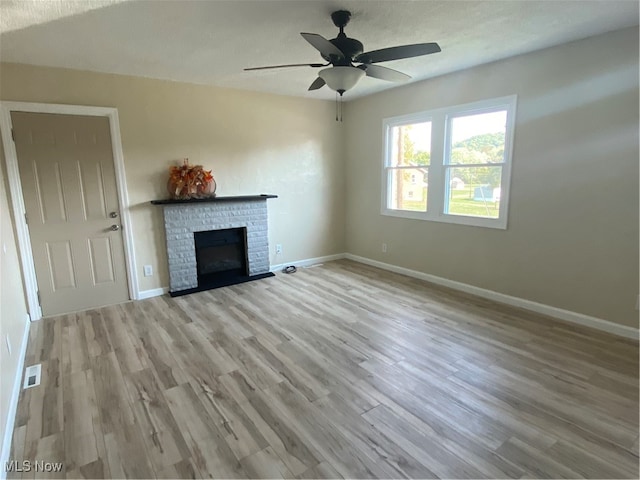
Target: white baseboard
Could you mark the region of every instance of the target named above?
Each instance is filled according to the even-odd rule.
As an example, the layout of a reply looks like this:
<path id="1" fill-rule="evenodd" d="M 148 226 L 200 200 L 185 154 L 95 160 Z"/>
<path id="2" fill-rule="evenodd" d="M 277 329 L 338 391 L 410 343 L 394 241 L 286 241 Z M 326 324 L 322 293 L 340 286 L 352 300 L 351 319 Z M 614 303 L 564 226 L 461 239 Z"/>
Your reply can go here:
<path id="1" fill-rule="evenodd" d="M 138 296 L 137 300 L 142 300 L 162 295 L 168 293 L 169 289 L 168 287 L 162 287 L 160 288 L 152 289 L 141 291 L 138 292 Z"/>
<path id="2" fill-rule="evenodd" d="M 343 257 L 351 260 L 433 283 L 509 305 L 518 307 L 569 322 L 596 329 L 627 338 L 638 340 L 639 333 L 638 329 L 618 324 L 605 320 L 575 312 L 504 294 L 475 286 L 398 266 L 347 253 Z"/>
<path id="3" fill-rule="evenodd" d="M 28 313 L 25 320 L 24 329 L 19 352 L 19 358 L 10 401 L 2 444 L 2 449 L 0 455 L 0 480 L 4 480 L 6 477 L 5 465 L 9 458 L 18 402 L 22 383 L 22 376 L 24 369 L 24 365 L 31 321 Z"/>
<path id="4" fill-rule="evenodd" d="M 325 256 L 312 258 L 290 262 L 277 265 L 272 265 L 270 268 L 270 272 L 274 272 L 281 271 L 285 266 L 292 265 L 299 267 L 307 267 L 324 262 L 345 258 L 345 254 L 336 254 Z M 154 289 L 139 291 L 137 300 L 142 300 L 165 294 L 169 292 L 169 287 L 163 287 Z"/>
<path id="5" fill-rule="evenodd" d="M 318 257 L 295 261 L 270 266 L 270 272 L 276 272 L 280 271 L 285 267 L 291 265 L 298 267 L 309 267 L 320 263 L 332 261 L 341 259 L 345 258 L 345 253 L 339 253 L 341 254 L 336 254 Z"/>

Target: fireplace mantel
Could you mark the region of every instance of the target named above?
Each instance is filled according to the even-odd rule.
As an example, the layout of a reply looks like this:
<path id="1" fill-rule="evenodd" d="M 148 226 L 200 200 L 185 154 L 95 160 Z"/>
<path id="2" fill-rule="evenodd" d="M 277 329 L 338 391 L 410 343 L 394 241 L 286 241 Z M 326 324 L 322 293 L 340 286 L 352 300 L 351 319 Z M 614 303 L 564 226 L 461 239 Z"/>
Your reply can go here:
<path id="1" fill-rule="evenodd" d="M 261 194 L 259 195 L 231 196 L 220 196 L 198 199 L 182 199 L 184 200 L 174 199 L 152 200 L 150 204 L 157 205 L 170 205 L 175 204 L 198 203 L 221 202 L 246 201 L 259 200 L 264 200 L 272 198 L 278 198 L 278 195 L 266 194 Z"/>

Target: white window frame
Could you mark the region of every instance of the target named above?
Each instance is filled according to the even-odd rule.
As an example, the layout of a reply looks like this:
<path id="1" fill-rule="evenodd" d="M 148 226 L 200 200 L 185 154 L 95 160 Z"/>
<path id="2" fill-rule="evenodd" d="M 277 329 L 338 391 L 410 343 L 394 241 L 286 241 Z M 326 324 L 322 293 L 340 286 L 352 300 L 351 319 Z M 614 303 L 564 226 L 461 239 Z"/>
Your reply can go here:
<path id="1" fill-rule="evenodd" d="M 382 185 L 381 214 L 389 216 L 500 229 L 507 229 L 511 174 L 512 157 L 517 95 L 506 96 L 406 115 L 387 118 L 383 119 L 382 152 Z M 447 160 L 450 154 L 451 119 L 463 115 L 470 115 L 494 112 L 505 109 L 507 113 L 505 138 L 504 163 L 494 165 L 502 167 L 502 171 L 499 212 L 498 218 L 489 218 L 445 213 L 445 196 L 450 188 L 446 183 Z M 432 122 L 431 141 L 431 161 L 428 167 L 429 175 L 429 182 L 426 212 L 399 210 L 390 208 L 388 195 L 391 190 L 389 170 L 392 165 L 391 153 L 392 147 L 391 133 L 394 127 L 422 122 Z"/>

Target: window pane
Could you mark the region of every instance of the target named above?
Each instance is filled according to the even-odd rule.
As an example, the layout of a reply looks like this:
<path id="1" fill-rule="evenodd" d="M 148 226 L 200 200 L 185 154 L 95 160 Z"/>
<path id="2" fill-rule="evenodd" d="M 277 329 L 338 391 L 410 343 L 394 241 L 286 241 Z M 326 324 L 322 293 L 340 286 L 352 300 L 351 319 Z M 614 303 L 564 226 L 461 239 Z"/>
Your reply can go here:
<path id="1" fill-rule="evenodd" d="M 467 164 L 500 163 L 504 161 L 505 139 L 507 112 L 504 110 L 495 112 L 457 117 L 452 118 L 450 122 L 451 133 L 450 158 L 448 164 Z"/>
<path id="2" fill-rule="evenodd" d="M 448 198 L 446 198 L 445 212 L 449 214 L 472 216 L 487 218 L 498 218 L 501 188 L 502 166 L 496 167 L 466 167 L 448 168 L 447 178 L 448 186 Z"/>
<path id="3" fill-rule="evenodd" d="M 391 148 L 389 153 L 388 166 L 395 166 L 430 165 L 431 135 L 431 122 L 422 122 L 413 124 L 391 127 Z"/>
<path id="4" fill-rule="evenodd" d="M 389 187 L 388 208 L 398 210 L 420 211 L 425 212 L 427 208 L 428 168 L 417 168 L 415 169 L 389 169 Z"/>

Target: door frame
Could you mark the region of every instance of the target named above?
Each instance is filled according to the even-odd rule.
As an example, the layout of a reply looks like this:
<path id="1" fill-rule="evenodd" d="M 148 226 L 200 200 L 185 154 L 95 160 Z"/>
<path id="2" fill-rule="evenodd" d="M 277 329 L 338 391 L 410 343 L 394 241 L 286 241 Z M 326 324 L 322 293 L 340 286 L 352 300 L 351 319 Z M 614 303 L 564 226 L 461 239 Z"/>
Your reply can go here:
<path id="1" fill-rule="evenodd" d="M 139 298 L 139 288 L 135 265 L 135 255 L 124 162 L 117 108 L 6 101 L 1 101 L 0 106 L 0 130 L 2 139 L 14 220 L 23 275 L 25 293 L 31 322 L 42 318 L 42 312 L 38 299 L 38 288 L 29 232 L 25 217 L 26 213 L 19 172 L 17 154 L 12 135 L 12 127 L 11 112 L 16 111 L 22 112 L 107 117 L 109 120 L 113 159 L 116 176 L 116 184 L 122 224 L 129 298 L 133 300 Z"/>

